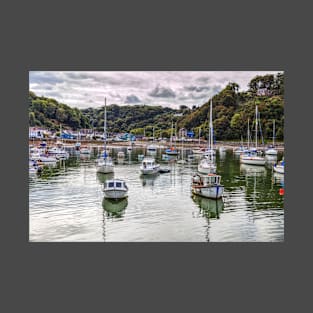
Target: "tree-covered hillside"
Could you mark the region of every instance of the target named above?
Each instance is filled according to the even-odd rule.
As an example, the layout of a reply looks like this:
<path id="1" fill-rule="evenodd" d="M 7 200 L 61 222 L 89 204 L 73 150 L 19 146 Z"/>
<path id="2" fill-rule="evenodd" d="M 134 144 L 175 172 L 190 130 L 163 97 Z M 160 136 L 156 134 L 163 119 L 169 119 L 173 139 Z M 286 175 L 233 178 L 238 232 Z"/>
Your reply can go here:
<path id="1" fill-rule="evenodd" d="M 264 138 L 268 139 L 272 137 L 273 122 L 275 118 L 276 138 L 282 140 L 284 136 L 284 76 L 281 72 L 276 75 L 257 76 L 250 81 L 248 91 L 240 93 L 238 84 L 231 82 L 221 91 L 212 98 L 213 104 L 213 120 L 214 132 L 216 140 L 238 140 L 242 137 L 246 139 L 248 120 L 249 118 L 252 134 L 254 129 L 255 111 L 255 106 L 258 105 L 262 133 Z M 151 136 L 155 126 L 155 136 L 169 137 L 172 123 L 177 123 L 177 129 L 183 128 L 194 131 L 196 136 L 198 136 L 200 126 L 202 135 L 207 136 L 208 132 L 208 115 L 210 98 L 206 103 L 198 108 L 194 107 L 190 109 L 182 104 L 177 111 L 167 107 L 143 105 L 131 105 L 119 106 L 115 104 L 107 105 L 107 124 L 109 132 L 130 132 L 136 135 L 142 135 L 145 131 L 146 136 Z M 70 128 L 74 130 L 85 128 L 93 128 L 99 131 L 103 130 L 104 119 L 103 108 L 94 108 L 82 109 L 72 108 L 65 104 L 59 103 L 54 99 L 40 97 L 29 91 L 29 125 L 46 127 L 52 129 L 58 129 L 60 124 L 65 128 Z"/>

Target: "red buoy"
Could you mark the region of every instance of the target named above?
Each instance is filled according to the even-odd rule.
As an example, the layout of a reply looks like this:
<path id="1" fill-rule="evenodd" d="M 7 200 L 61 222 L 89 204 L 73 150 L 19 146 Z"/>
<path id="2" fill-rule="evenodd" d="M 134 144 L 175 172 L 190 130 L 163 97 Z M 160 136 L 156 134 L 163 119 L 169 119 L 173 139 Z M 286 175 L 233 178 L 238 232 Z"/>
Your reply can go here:
<path id="1" fill-rule="evenodd" d="M 283 196 L 284 194 L 284 188 L 280 188 L 279 191 L 279 195 Z"/>

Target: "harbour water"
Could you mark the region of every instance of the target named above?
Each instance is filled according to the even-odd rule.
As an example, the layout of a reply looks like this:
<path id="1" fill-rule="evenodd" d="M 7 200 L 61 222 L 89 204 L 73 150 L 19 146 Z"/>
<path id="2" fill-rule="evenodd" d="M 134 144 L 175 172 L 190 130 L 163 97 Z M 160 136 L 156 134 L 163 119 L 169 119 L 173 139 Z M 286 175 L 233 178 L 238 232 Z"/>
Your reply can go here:
<path id="1" fill-rule="evenodd" d="M 130 152 L 125 148 L 115 148 L 110 151 L 116 163 L 114 174 L 97 174 L 95 164 L 96 152 L 89 156 L 72 153 L 68 160 L 58 162 L 55 166 L 45 167 L 41 175 L 30 175 L 29 180 L 29 242 L 78 242 L 82 241 L 93 242 L 204 242 L 277 242 L 284 240 L 284 202 L 280 190 L 284 185 L 284 176 L 272 172 L 272 164 L 283 157 L 281 152 L 276 158 L 267 160 L 266 166 L 252 166 L 240 164 L 239 157 L 230 150 L 216 155 L 217 173 L 222 175 L 222 183 L 225 187 L 223 199 L 216 201 L 192 195 L 190 189 L 191 177 L 197 170 L 197 160 L 180 165 L 173 159 L 169 161 L 162 161 L 162 151 L 157 151 L 155 157 L 162 167 L 170 167 L 170 172 L 144 177 L 140 175 L 138 155 L 144 154 L 143 148 L 133 148 Z M 127 199 L 116 202 L 105 200 L 103 196 L 103 184 L 106 179 L 113 177 L 123 179 L 128 183 L 129 195 Z M 126 153 L 124 159 L 117 159 L 117 153 L 122 150 Z M 186 155 L 192 152 L 187 150 Z"/>

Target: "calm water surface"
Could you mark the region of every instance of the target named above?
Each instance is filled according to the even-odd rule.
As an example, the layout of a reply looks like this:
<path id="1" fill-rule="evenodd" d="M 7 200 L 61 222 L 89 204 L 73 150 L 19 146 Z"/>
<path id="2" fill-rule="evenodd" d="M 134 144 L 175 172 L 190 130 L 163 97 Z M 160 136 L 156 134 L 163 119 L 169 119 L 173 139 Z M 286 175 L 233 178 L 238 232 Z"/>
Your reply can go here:
<path id="1" fill-rule="evenodd" d="M 222 174 L 222 182 L 225 187 L 223 200 L 217 201 L 194 196 L 190 192 L 191 176 L 197 171 L 197 161 L 182 165 L 176 163 L 174 159 L 168 162 L 162 162 L 160 150 L 156 155 L 162 167 L 169 167 L 171 172 L 148 177 L 141 177 L 139 170 L 138 154 L 144 153 L 141 149 L 133 149 L 130 153 L 124 148 L 125 160 L 116 163 L 114 174 L 96 174 L 95 155 L 87 156 L 72 155 L 69 160 L 58 163 L 53 167 L 45 167 L 42 175 L 29 176 L 29 240 L 42 242 L 49 241 L 124 241 L 154 241 L 161 242 L 176 241 L 185 242 L 189 241 L 198 242 L 209 241 L 213 242 L 228 241 L 242 242 L 251 241 L 284 241 L 284 220 L 283 197 L 278 194 L 284 183 L 284 176 L 272 172 L 271 165 L 276 159 L 268 160 L 267 165 L 262 167 L 241 165 L 238 157 L 229 150 L 216 156 L 218 174 Z M 106 179 L 114 177 L 126 180 L 129 188 L 129 195 L 127 199 L 117 202 L 112 202 L 103 198 L 103 183 Z M 117 153 L 122 149 L 113 149 L 112 154 L 115 160 Z M 283 155 L 279 154 L 277 160 L 281 159 Z"/>

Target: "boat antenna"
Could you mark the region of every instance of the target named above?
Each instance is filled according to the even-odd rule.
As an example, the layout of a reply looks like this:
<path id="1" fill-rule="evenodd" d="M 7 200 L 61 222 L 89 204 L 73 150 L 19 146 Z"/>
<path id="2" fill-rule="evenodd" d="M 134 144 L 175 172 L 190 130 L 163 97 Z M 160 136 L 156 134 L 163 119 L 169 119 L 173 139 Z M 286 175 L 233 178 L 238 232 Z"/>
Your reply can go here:
<path id="1" fill-rule="evenodd" d="M 105 96 L 105 100 L 104 113 L 104 154 L 103 156 L 105 160 L 106 157 L 106 98 Z"/>

